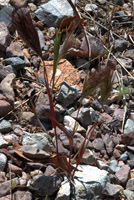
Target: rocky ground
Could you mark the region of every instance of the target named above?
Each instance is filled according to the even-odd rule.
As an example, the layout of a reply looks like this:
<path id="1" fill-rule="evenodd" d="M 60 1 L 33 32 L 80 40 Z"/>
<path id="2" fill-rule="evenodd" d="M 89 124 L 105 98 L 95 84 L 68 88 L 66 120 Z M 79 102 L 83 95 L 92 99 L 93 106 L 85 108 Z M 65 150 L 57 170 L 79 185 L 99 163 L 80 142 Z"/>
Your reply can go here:
<path id="1" fill-rule="evenodd" d="M 134 83 L 133 71 L 134 63 L 134 32 L 133 25 L 134 11 L 132 2 L 128 0 L 117 0 L 116 2 L 104 0 L 96 0 L 92 1 L 82 0 L 73 1 L 82 19 L 89 42 L 89 52 L 88 52 L 81 28 L 77 27 L 72 30 L 69 25 L 65 30 L 62 36 L 62 45 L 67 37 L 67 42 L 75 43 L 69 34 L 71 30 L 77 39 L 77 45 L 69 49 L 68 54 L 60 59 L 55 79 L 56 81 L 53 96 L 57 121 L 63 125 L 72 134 L 75 126 L 75 133 L 73 136 L 73 149 L 71 162 L 70 166 L 74 169 L 81 146 L 92 125 L 99 122 L 91 136 L 78 168 L 74 175 L 74 179 L 69 183 L 66 168 L 68 164 L 70 149 L 69 141 L 65 132 L 57 127 L 58 151 L 60 156 L 60 169 L 56 161 L 55 135 L 50 120 L 45 116 L 44 111 L 50 111 L 49 102 L 44 85 L 43 66 L 38 56 L 22 39 L 15 30 L 11 22 L 12 12 L 15 6 L 17 8 L 28 7 L 38 34 L 44 61 L 47 69 L 48 77 L 50 84 L 52 76 L 54 53 L 54 42 L 56 33 L 63 19 L 74 15 L 73 11 L 67 1 L 55 0 L 19 0 L 17 1 L 11 0 L 10 4 L 5 0 L 0 0 L 0 200 L 12 199 L 17 200 L 47 200 L 65 200 L 74 199 L 79 200 L 83 199 L 92 200 L 126 200 L 134 200 L 134 194 L 134 91 L 133 87 Z M 84 80 L 87 74 L 91 75 L 96 72 L 99 68 L 103 69 L 108 66 L 106 64 L 109 59 L 115 63 L 114 77 L 112 90 L 107 100 L 102 104 L 102 97 L 97 86 L 97 91 L 91 81 L 94 94 L 81 100 Z M 108 84 L 109 76 L 105 84 Z M 71 23 L 67 18 L 68 25 Z"/>

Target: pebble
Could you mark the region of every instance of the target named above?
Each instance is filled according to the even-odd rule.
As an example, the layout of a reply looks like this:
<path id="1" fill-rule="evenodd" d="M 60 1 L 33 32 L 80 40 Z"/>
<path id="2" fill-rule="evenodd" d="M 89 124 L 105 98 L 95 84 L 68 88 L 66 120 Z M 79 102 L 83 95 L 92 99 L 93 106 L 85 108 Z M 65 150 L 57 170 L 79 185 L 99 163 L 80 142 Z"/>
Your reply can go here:
<path id="1" fill-rule="evenodd" d="M 124 161 L 126 161 L 128 159 L 128 155 L 126 151 L 125 153 L 121 154 L 119 160 Z"/>
<path id="2" fill-rule="evenodd" d="M 122 52 L 127 49 L 128 43 L 126 40 L 115 40 L 114 49 L 116 52 Z"/>
<path id="3" fill-rule="evenodd" d="M 113 197 L 111 198 L 115 197 L 113 198 L 119 198 L 119 194 L 122 190 L 123 192 L 123 187 L 122 186 L 109 183 L 106 183 L 106 185 L 103 191 L 103 193 L 107 195 Z"/>
<path id="4" fill-rule="evenodd" d="M 10 132 L 12 130 L 12 126 L 10 122 L 6 120 L 2 120 L 0 123 L 0 132 L 4 134 Z"/>
<path id="5" fill-rule="evenodd" d="M 61 84 L 59 92 L 56 97 L 56 99 L 57 101 L 62 103 L 66 106 L 70 106 L 75 100 L 77 97 L 77 90 L 70 86 L 69 86 L 67 82 L 63 81 Z"/>
<path id="6" fill-rule="evenodd" d="M 11 42 L 11 43 L 6 49 L 6 56 L 9 57 L 17 57 L 24 58 L 24 56 L 21 45 L 20 45 L 16 42 Z"/>
<path id="7" fill-rule="evenodd" d="M 124 134 L 127 134 L 131 132 L 134 132 L 134 121 L 130 119 L 127 119 L 127 120 L 124 127 Z"/>
<path id="8" fill-rule="evenodd" d="M 85 9 L 86 11 L 91 12 L 92 12 L 98 9 L 98 6 L 95 4 L 89 3 L 91 4 L 86 4 Z"/>
<path id="9" fill-rule="evenodd" d="M 47 152 L 48 152 L 52 150 L 52 146 L 49 141 L 47 137 L 47 134 L 43 133 L 29 133 L 24 131 L 22 135 L 22 145 L 30 145 L 38 149 L 41 149 Z"/>
<path id="10" fill-rule="evenodd" d="M 6 167 L 7 159 L 6 155 L 2 153 L 0 153 L 0 171 L 4 171 L 5 167 Z"/>
<path id="11" fill-rule="evenodd" d="M 66 1 L 65 0 L 61 2 L 60 0 L 50 0 L 50 1 L 44 4 L 38 9 L 35 12 L 35 14 L 38 19 L 49 27 L 58 27 L 63 18 L 68 16 L 70 16 L 68 17 L 73 16 L 73 11 L 69 3 Z M 75 0 L 71 1 L 74 3 L 75 3 Z"/>
<path id="12" fill-rule="evenodd" d="M 116 175 L 116 176 L 120 182 L 122 184 L 126 184 L 126 183 L 128 180 L 130 176 L 130 167 L 127 165 L 122 166 L 118 171 L 117 171 L 115 175 Z"/>
<path id="13" fill-rule="evenodd" d="M 4 22 L 0 22 L 0 50 L 1 52 L 5 52 L 7 47 L 10 45 L 11 39 L 8 29 L 5 23 Z"/>
<path id="14" fill-rule="evenodd" d="M 4 141 L 2 134 L 0 132 L 0 148 L 4 148 L 7 147 L 8 143 L 5 139 Z"/>
<path id="15" fill-rule="evenodd" d="M 120 170 L 120 166 L 119 168 L 118 164 L 116 160 L 111 160 L 110 163 L 110 167 L 111 171 L 115 173 L 116 172 Z"/>
<path id="16" fill-rule="evenodd" d="M 6 58 L 5 60 L 5 64 L 8 65 L 10 65 L 17 71 L 24 68 L 25 66 L 25 61 L 22 59 L 18 57 L 9 57 L 11 58 Z"/>
<path id="17" fill-rule="evenodd" d="M 134 178 L 130 178 L 127 183 L 126 188 L 127 189 L 134 192 Z"/>
<path id="18" fill-rule="evenodd" d="M 13 197 L 14 195 L 14 200 L 18 200 L 16 199 L 21 200 L 25 199 L 28 200 L 32 200 L 32 193 L 29 191 L 21 191 L 17 190 L 14 194 Z"/>
<path id="19" fill-rule="evenodd" d="M 134 192 L 131 191 L 127 189 L 123 190 L 123 193 L 127 199 L 128 200 L 133 200 L 134 198 Z"/>
<path id="20" fill-rule="evenodd" d="M 2 183 L 0 183 L 0 197 L 2 197 L 10 193 L 10 190 L 11 180 L 7 180 L 9 181 L 6 181 Z M 13 189 L 17 186 L 19 185 L 19 178 L 17 177 L 15 178 L 13 178 L 12 181 L 12 189 Z"/>
<path id="21" fill-rule="evenodd" d="M 96 161 L 97 161 L 95 156 L 91 150 L 87 149 L 86 149 L 82 157 L 81 162 L 81 163 L 89 165 L 96 165 Z M 101 169 L 101 168 L 100 167 L 100 169 Z"/>

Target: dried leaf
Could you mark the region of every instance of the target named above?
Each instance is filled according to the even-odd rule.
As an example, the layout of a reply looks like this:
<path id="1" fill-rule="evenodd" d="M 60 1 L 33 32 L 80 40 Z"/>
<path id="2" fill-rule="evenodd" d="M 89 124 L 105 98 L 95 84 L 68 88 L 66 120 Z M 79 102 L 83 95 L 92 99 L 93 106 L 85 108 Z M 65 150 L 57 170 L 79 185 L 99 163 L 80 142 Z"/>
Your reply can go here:
<path id="1" fill-rule="evenodd" d="M 33 162 L 32 160 L 23 155 L 21 148 L 22 150 L 22 146 L 17 143 L 14 143 L 13 147 L 13 151 L 19 156 L 25 159 L 25 160 Z"/>
<path id="2" fill-rule="evenodd" d="M 59 168 L 68 173 L 72 172 L 73 170 L 77 171 L 79 170 L 70 163 L 68 161 L 66 156 L 62 156 L 56 157 L 58 156 L 54 155 L 48 159 L 47 160 L 48 163 L 55 164 L 53 165 L 57 168 Z"/>

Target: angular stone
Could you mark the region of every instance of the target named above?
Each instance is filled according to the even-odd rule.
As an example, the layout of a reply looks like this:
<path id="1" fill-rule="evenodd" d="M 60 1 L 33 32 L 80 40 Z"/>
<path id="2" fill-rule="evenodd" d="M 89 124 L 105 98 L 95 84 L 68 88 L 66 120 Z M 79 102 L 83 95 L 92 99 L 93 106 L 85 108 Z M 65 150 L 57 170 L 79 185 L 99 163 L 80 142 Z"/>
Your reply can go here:
<path id="1" fill-rule="evenodd" d="M 49 176 L 43 175 L 45 174 L 41 175 L 38 175 L 34 176 L 34 178 L 32 186 L 35 190 L 36 188 L 36 193 L 40 195 L 40 196 L 51 195 L 55 193 L 59 188 L 61 184 L 61 178 L 58 172 L 55 173 Z"/>
<path id="2" fill-rule="evenodd" d="M 109 166 L 104 162 L 100 160 L 97 160 L 97 165 L 99 168 L 99 169 L 108 171 L 109 170 Z"/>
<path id="3" fill-rule="evenodd" d="M 0 172 L 0 183 L 7 181 L 6 173 L 4 172 Z"/>
<path id="4" fill-rule="evenodd" d="M 6 66 L 7 65 L 11 65 L 16 71 L 24 68 L 25 66 L 25 61 L 18 57 L 9 57 L 11 58 L 6 58 L 5 61 Z"/>
<path id="5" fill-rule="evenodd" d="M 134 192 L 134 178 L 130 178 L 132 179 L 129 179 L 127 183 L 126 188 L 127 189 Z"/>
<path id="6" fill-rule="evenodd" d="M 21 48 L 21 44 L 20 46 L 17 42 L 11 42 L 10 46 L 7 47 L 6 52 L 7 57 L 17 57 L 24 58 L 24 56 L 23 52 Z"/>
<path id="7" fill-rule="evenodd" d="M 127 189 L 126 188 L 123 192 L 125 196 L 127 199 L 128 200 L 133 200 L 134 198 L 134 192 L 131 191 Z"/>
<path id="8" fill-rule="evenodd" d="M 62 103 L 66 106 L 69 106 L 70 105 L 76 100 L 77 96 L 77 90 L 74 88 L 70 86 L 64 81 L 63 83 L 62 81 L 59 92 L 56 97 L 56 100 Z"/>
<path id="9" fill-rule="evenodd" d="M 131 132 L 134 132 L 134 120 L 128 119 L 127 120 L 124 127 L 124 133 L 127 134 Z"/>
<path id="10" fill-rule="evenodd" d="M 17 191 L 13 194 L 14 200 L 32 200 L 32 193 L 29 191 L 18 191 L 20 190 Z"/>
<path id="11" fill-rule="evenodd" d="M 12 126 L 10 122 L 6 120 L 2 120 L 0 123 L 0 132 L 5 134 L 6 133 L 10 132 L 12 130 Z"/>
<path id="12" fill-rule="evenodd" d="M 22 135 L 22 145 L 30 145 L 38 149 L 41 149 L 47 152 L 51 151 L 49 152 L 51 152 L 52 146 L 49 141 L 47 137 L 47 134 L 45 133 L 29 133 L 24 131 Z"/>
<path id="13" fill-rule="evenodd" d="M 96 165 L 97 160 L 95 156 L 91 150 L 87 149 L 86 149 L 82 157 L 81 162 L 81 163 L 89 165 Z"/>
<path id="14" fill-rule="evenodd" d="M 0 117 L 3 117 L 4 116 L 13 109 L 13 107 L 9 102 L 2 100 L 0 100 Z"/>
<path id="15" fill-rule="evenodd" d="M 122 52 L 127 49 L 128 43 L 126 40 L 121 40 L 117 39 L 119 40 L 115 40 L 114 48 L 116 52 Z"/>
<path id="16" fill-rule="evenodd" d="M 106 185 L 103 191 L 104 194 L 108 196 L 114 197 L 115 198 L 119 198 L 119 194 L 123 189 L 124 188 L 119 185 L 112 184 L 110 183 L 106 183 Z"/>
<path id="17" fill-rule="evenodd" d="M 9 74 L 1 81 L 0 86 L 0 90 L 2 90 L 2 92 L 12 96 L 14 97 L 14 91 L 12 85 L 14 80 L 16 76 L 14 73 L 11 73 Z"/>
<path id="18" fill-rule="evenodd" d="M 108 174 L 108 172 L 104 170 L 101 170 L 96 167 L 91 166 L 87 165 L 79 165 L 78 169 L 80 169 L 83 171 L 81 172 L 79 171 L 75 172 L 74 180 L 75 184 L 75 193 L 74 195 L 77 200 L 86 199 L 103 199 L 103 196 L 102 191 L 104 188 L 106 183 L 109 179 Z M 85 191 L 86 188 L 86 193 Z"/>
<path id="19" fill-rule="evenodd" d="M 133 60 L 134 60 L 134 49 L 129 49 L 131 50 L 127 50 L 124 54 L 124 56 L 125 56 Z"/>
<path id="20" fill-rule="evenodd" d="M 110 167 L 111 171 L 115 173 L 116 172 L 120 170 L 120 168 L 116 160 L 111 160 L 110 163 Z"/>
<path id="21" fill-rule="evenodd" d="M 90 109 L 88 108 L 86 108 L 82 107 L 81 109 L 80 107 L 79 114 L 77 114 L 78 112 L 78 110 L 77 110 L 70 115 L 76 119 L 76 120 L 80 121 L 83 127 L 88 128 L 86 127 L 92 124 L 90 113 Z"/>
<path id="22" fill-rule="evenodd" d="M 105 148 L 104 147 L 104 143 L 102 139 L 103 138 L 96 138 L 92 143 L 94 148 L 98 151 L 104 150 Z"/>
<path id="23" fill-rule="evenodd" d="M 11 182 L 12 180 L 12 189 L 14 189 L 18 184 L 19 186 L 19 179 L 17 178 L 13 178 L 15 179 L 12 179 L 8 181 L 6 181 L 0 184 L 0 197 L 2 197 L 10 193 L 10 188 Z"/>
<path id="24" fill-rule="evenodd" d="M 2 134 L 0 132 L 0 148 L 4 148 L 7 147 L 8 143 L 8 142 L 4 140 Z"/>
<path id="25" fill-rule="evenodd" d="M 43 159 L 50 157 L 50 154 L 42 150 L 36 148 L 30 145 L 25 145 L 22 147 L 22 151 L 24 155 L 32 159 L 40 159 L 38 160 Z"/>
<path id="26" fill-rule="evenodd" d="M 0 51 L 5 52 L 7 47 L 10 45 L 11 39 L 9 32 L 7 28 L 7 27 L 4 22 L 0 22 Z"/>
<path id="27" fill-rule="evenodd" d="M 125 165 L 121 167 L 119 171 L 115 172 L 117 173 L 115 174 L 119 181 L 123 184 L 125 184 L 129 178 L 130 176 L 130 167 L 127 165 Z"/>
<path id="28" fill-rule="evenodd" d="M 68 115 L 67 115 L 65 116 L 64 117 L 64 121 L 63 122 L 65 127 L 71 132 L 73 132 L 74 128 L 75 124 L 76 126 L 76 131 L 81 133 L 85 133 L 87 131 L 77 122 L 75 122 L 77 121 Z"/>
<path id="29" fill-rule="evenodd" d="M 122 137 L 122 143 L 126 145 L 132 145 L 133 147 L 134 143 L 134 132 L 129 132 L 131 133 L 123 134 Z"/>
<path id="30" fill-rule="evenodd" d="M 0 171 L 3 171 L 5 168 L 7 162 L 7 158 L 5 154 L 1 153 L 0 154 Z"/>
<path id="31" fill-rule="evenodd" d="M 112 155 L 114 147 L 114 144 L 110 137 L 110 135 L 108 133 L 104 135 L 103 139 L 104 145 L 105 143 L 107 153 L 110 155 Z"/>
<path id="32" fill-rule="evenodd" d="M 58 27 L 63 18 L 70 16 L 73 16 L 73 11 L 71 7 L 67 1 L 63 0 L 62 1 L 62 2 L 59 0 L 50 0 L 49 2 L 44 4 L 37 10 L 36 10 L 35 14 L 38 19 L 49 27 Z M 73 0 L 73 4 L 75 1 L 76 0 Z"/>

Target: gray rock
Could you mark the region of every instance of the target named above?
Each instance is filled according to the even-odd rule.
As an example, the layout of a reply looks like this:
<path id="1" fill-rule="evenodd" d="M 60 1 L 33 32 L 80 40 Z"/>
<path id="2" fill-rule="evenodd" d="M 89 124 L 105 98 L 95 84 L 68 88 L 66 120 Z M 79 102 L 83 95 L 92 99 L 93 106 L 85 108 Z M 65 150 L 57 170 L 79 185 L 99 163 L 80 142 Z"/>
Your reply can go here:
<path id="1" fill-rule="evenodd" d="M 0 81 L 1 81 L 10 73 L 11 73 L 9 69 L 8 69 L 2 65 L 0 65 Z"/>
<path id="2" fill-rule="evenodd" d="M 50 157 L 50 154 L 42 150 L 36 148 L 30 145 L 25 145 L 22 147 L 22 151 L 25 156 L 30 158 L 33 159 L 40 159 L 38 160 L 44 159 Z"/>
<path id="3" fill-rule="evenodd" d="M 100 160 L 97 160 L 97 165 L 99 168 L 99 169 L 108 171 L 109 167 L 106 163 Z"/>
<path id="4" fill-rule="evenodd" d="M 99 4 L 104 5 L 106 2 L 106 0 L 97 0 L 97 1 Z"/>
<path id="5" fill-rule="evenodd" d="M 118 164 L 116 160 L 111 160 L 110 163 L 110 167 L 111 171 L 115 173 L 116 172 L 120 170 L 120 166 L 119 168 Z"/>
<path id="6" fill-rule="evenodd" d="M 56 100 L 62 103 L 66 106 L 68 106 L 72 104 L 75 100 L 77 97 L 77 90 L 70 86 L 69 86 L 65 81 L 61 83 L 60 90 L 56 97 Z"/>
<path id="7" fill-rule="evenodd" d="M 52 146 L 49 141 L 46 133 L 29 133 L 24 131 L 22 135 L 22 144 L 25 145 L 30 145 L 38 149 L 41 149 L 47 152 L 51 151 L 52 147 Z"/>
<path id="8" fill-rule="evenodd" d="M 78 110 L 77 110 L 73 113 L 70 115 L 73 117 L 77 120 L 80 121 L 82 126 L 86 128 L 90 125 L 92 124 L 90 113 L 90 109 L 88 108 L 81 107 L 79 110 L 79 114 L 78 115 Z"/>
<path id="9" fill-rule="evenodd" d="M 101 111 L 102 110 L 102 106 L 98 100 L 95 100 L 91 102 L 91 106 L 94 110 Z"/>
<path id="10" fill-rule="evenodd" d="M 114 48 L 116 52 L 124 52 L 122 51 L 126 50 L 127 46 L 128 46 L 128 42 L 125 40 L 121 40 L 117 39 L 119 40 L 115 40 Z"/>
<path id="11" fill-rule="evenodd" d="M 0 6 L 3 6 L 8 5 L 9 1 L 7 0 L 0 0 Z"/>
<path id="12" fill-rule="evenodd" d="M 89 70 L 90 64 L 91 64 L 90 61 L 82 58 L 76 58 L 78 59 L 74 60 L 76 67 L 78 67 L 79 69 L 79 67 L 86 70 Z"/>
<path id="13" fill-rule="evenodd" d="M 11 39 L 9 32 L 7 28 L 7 27 L 4 22 L 0 22 L 0 51 L 5 52 L 7 47 L 10 45 Z"/>
<path id="14" fill-rule="evenodd" d="M 134 49 L 131 49 L 127 50 L 124 54 L 124 56 L 129 58 L 133 60 L 134 60 Z"/>
<path id="15" fill-rule="evenodd" d="M 127 134 L 131 132 L 134 132 L 134 121 L 130 119 L 127 119 L 126 123 L 125 124 L 124 130 L 124 134 Z"/>
<path id="16" fill-rule="evenodd" d="M 91 150 L 87 149 L 86 149 L 82 157 L 81 162 L 81 163 L 89 165 L 96 165 L 96 162 L 97 160 L 95 156 Z"/>
<path id="17" fill-rule="evenodd" d="M 0 90 L 4 93 L 5 93 L 14 97 L 14 91 L 12 85 L 14 80 L 16 76 L 14 73 L 11 73 L 9 74 L 1 81 L 0 86 Z"/>
<path id="18" fill-rule="evenodd" d="M 0 183 L 7 181 L 6 173 L 4 172 L 0 172 Z"/>
<path id="19" fill-rule="evenodd" d="M 119 198 L 119 194 L 123 189 L 123 187 L 122 186 L 109 183 L 106 183 L 106 185 L 103 191 L 104 194 L 108 196 L 114 197 L 115 198 Z"/>
<path id="20" fill-rule="evenodd" d="M 21 69 L 25 67 L 25 61 L 18 57 L 9 57 L 11 58 L 6 58 L 5 61 L 6 66 L 7 65 L 11 65 L 16 71 Z"/>
<path id="21" fill-rule="evenodd" d="M 5 6 L 1 9 L 0 10 L 0 22 L 4 22 L 9 29 L 11 26 L 11 19 L 10 14 L 12 13 L 13 9 L 11 6 L 7 5 Z M 4 1 L 6 0 L 2 0 Z"/>
<path id="22" fill-rule="evenodd" d="M 1 153 L 0 154 L 0 171 L 3 171 L 5 168 L 7 162 L 7 158 L 5 154 Z"/>
<path id="23" fill-rule="evenodd" d="M 112 155 L 114 149 L 114 145 L 112 140 L 111 139 L 109 134 L 108 133 L 104 135 L 103 139 L 104 145 L 105 143 L 106 150 L 109 155 Z"/>
<path id="24" fill-rule="evenodd" d="M 7 47 L 6 52 L 7 57 L 17 57 L 24 58 L 24 55 L 22 50 L 21 45 L 20 45 L 16 42 L 11 42 L 10 46 Z"/>
<path id="25" fill-rule="evenodd" d="M 17 177 L 15 178 L 14 178 L 8 181 L 6 181 L 2 183 L 0 183 L 0 197 L 2 197 L 10 193 L 10 188 L 11 182 L 12 180 L 12 189 L 13 189 L 17 186 L 19 185 L 19 178 Z"/>
<path id="26" fill-rule="evenodd" d="M 128 200 L 133 200 L 134 198 L 134 192 L 131 191 L 127 189 L 122 191 L 124 192 L 123 193 L 127 199 Z"/>
<path id="27" fill-rule="evenodd" d="M 2 117 L 7 114 L 7 113 L 13 109 L 14 104 L 14 100 L 13 96 L 5 94 L 0 94 L 0 117 Z"/>
<path id="28" fill-rule="evenodd" d="M 75 172 L 74 181 L 74 194 L 73 192 L 71 193 L 72 195 L 71 199 L 73 200 L 77 199 L 78 200 L 84 199 L 85 200 L 93 199 L 94 200 L 98 200 L 103 199 L 103 195 L 102 192 L 105 186 L 107 181 L 109 181 L 108 172 L 104 171 L 106 170 L 101 170 L 96 167 L 91 166 L 87 165 L 79 165 L 79 167 L 78 168 L 83 171 L 79 171 Z M 56 200 L 69 200 L 70 198 L 70 185 L 68 181 L 66 179 L 62 184 L 59 190 L 57 195 Z"/>
<path id="29" fill-rule="evenodd" d="M 128 165 L 132 168 L 134 168 L 134 159 L 128 161 Z"/>
<path id="30" fill-rule="evenodd" d="M 90 112 L 91 120 L 92 123 L 96 123 L 98 120 L 100 116 L 101 115 L 92 108 L 90 108 Z"/>
<path id="31" fill-rule="evenodd" d="M 115 174 L 119 181 L 123 184 L 125 184 L 129 178 L 130 176 L 130 167 L 127 165 L 123 165 L 120 169 L 120 170 L 115 173 L 117 174 Z"/>
<path id="32" fill-rule="evenodd" d="M 130 178 L 132 179 L 129 179 L 127 183 L 126 188 L 127 189 L 134 192 L 134 178 Z"/>
<path id="33" fill-rule="evenodd" d="M 83 98 L 82 100 L 82 104 L 85 108 L 86 107 L 90 105 L 90 100 L 87 98 Z"/>
<path id="34" fill-rule="evenodd" d="M 7 147 L 8 143 L 9 142 L 6 142 L 3 138 L 2 134 L 0 132 L 0 148 L 4 148 Z"/>
<path id="35" fill-rule="evenodd" d="M 57 200 L 70 200 L 70 193 L 71 191 L 70 184 L 66 178 L 61 184 L 61 186 L 57 194 L 56 199 Z"/>
<path id="36" fill-rule="evenodd" d="M 96 138 L 92 143 L 94 148 L 96 149 L 94 150 L 100 151 L 106 149 L 104 147 L 104 143 L 102 139 L 103 138 Z"/>
<path id="37" fill-rule="evenodd" d="M 62 1 L 60 0 L 50 0 L 49 2 L 44 4 L 37 10 L 36 10 L 35 14 L 37 18 L 49 27 L 58 27 L 63 18 L 70 16 L 73 16 L 73 11 L 70 5 L 67 1 L 63 0 Z M 75 1 L 76 0 L 73 0 L 73 4 Z"/>
<path id="38" fill-rule="evenodd" d="M 5 134 L 6 133 L 10 132 L 12 130 L 12 126 L 10 122 L 6 120 L 2 120 L 0 123 L 0 132 Z"/>
<path id="39" fill-rule="evenodd" d="M 45 43 L 44 36 L 41 30 L 39 28 L 37 31 L 38 35 L 41 48 L 42 49 L 43 48 Z"/>
<path id="40" fill-rule="evenodd" d="M 124 161 L 126 161 L 128 158 L 128 153 L 127 152 L 123 152 L 125 153 L 121 154 L 119 160 Z"/>
<path id="41" fill-rule="evenodd" d="M 123 11 L 116 11 L 114 14 L 114 19 L 119 21 L 120 22 L 124 22 L 128 20 L 129 18 L 125 12 Z"/>
<path id="42" fill-rule="evenodd" d="M 28 0 L 16 0 L 18 1 L 14 0 L 10 0 L 10 4 L 14 7 L 18 9 L 19 8 L 26 7 L 28 2 Z"/>
<path id="43" fill-rule="evenodd" d="M 29 191 L 20 191 L 18 190 L 13 194 L 14 200 L 32 200 L 32 193 Z"/>
<path id="44" fill-rule="evenodd" d="M 98 169 L 99 168 L 87 165 L 79 165 L 79 169 L 83 170 L 82 171 L 82 172 L 79 171 L 75 172 L 74 183 L 75 181 L 75 190 L 74 199 L 80 200 L 83 199 L 91 199 L 98 200 L 103 199 L 102 196 L 102 191 L 104 188 L 107 181 L 109 180 L 108 173 L 107 171 Z"/>
<path id="45" fill-rule="evenodd" d="M 133 68 L 133 64 L 132 59 L 123 57 L 124 56 L 121 56 L 117 57 L 117 58 L 120 63 L 122 63 L 122 64 L 126 69 L 131 70 Z M 125 69 L 123 72 L 123 75 L 127 74 L 126 73 Z"/>
<path id="46" fill-rule="evenodd" d="M 60 173 L 55 172 L 57 173 L 50 175 L 52 176 L 47 176 L 43 174 L 44 175 L 38 175 L 34 176 L 33 181 L 32 187 L 37 191 L 35 192 L 41 196 L 50 195 L 51 195 L 55 193 L 59 188 L 61 184 L 61 178 L 59 174 Z"/>
<path id="47" fill-rule="evenodd" d="M 88 3 L 90 4 L 86 4 L 85 9 L 87 11 L 92 12 L 98 9 L 98 6 L 96 4 Z"/>
<path id="48" fill-rule="evenodd" d="M 126 149 L 126 145 L 122 144 L 117 144 L 115 148 L 122 152 L 124 152 Z"/>
<path id="49" fill-rule="evenodd" d="M 76 124 L 76 131 L 80 133 L 84 133 L 87 131 L 77 122 L 76 121 L 76 120 L 71 117 L 72 116 L 67 115 L 65 117 L 64 115 L 64 120 L 63 121 L 65 128 L 67 128 L 70 132 L 74 132 L 73 131 Z"/>

